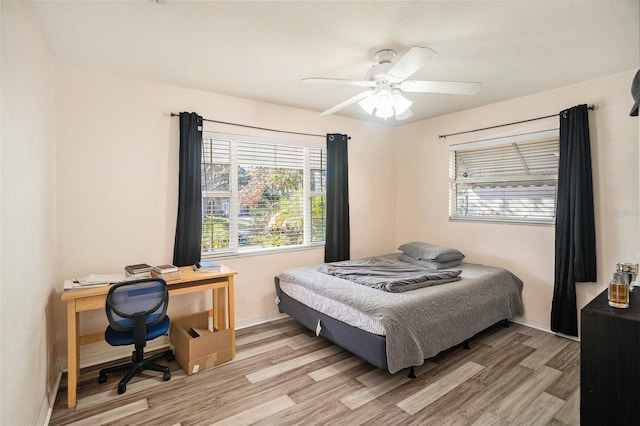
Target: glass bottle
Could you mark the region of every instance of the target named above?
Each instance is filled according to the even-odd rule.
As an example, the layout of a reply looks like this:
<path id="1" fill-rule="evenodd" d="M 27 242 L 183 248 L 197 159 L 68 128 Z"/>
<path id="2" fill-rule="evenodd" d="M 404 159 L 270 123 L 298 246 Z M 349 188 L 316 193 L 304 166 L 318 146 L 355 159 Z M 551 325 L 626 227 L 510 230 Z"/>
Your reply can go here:
<path id="1" fill-rule="evenodd" d="M 613 274 L 613 278 L 609 285 L 608 295 L 609 305 L 613 307 L 620 308 L 629 308 L 629 284 L 625 281 L 623 272 L 617 272 Z"/>

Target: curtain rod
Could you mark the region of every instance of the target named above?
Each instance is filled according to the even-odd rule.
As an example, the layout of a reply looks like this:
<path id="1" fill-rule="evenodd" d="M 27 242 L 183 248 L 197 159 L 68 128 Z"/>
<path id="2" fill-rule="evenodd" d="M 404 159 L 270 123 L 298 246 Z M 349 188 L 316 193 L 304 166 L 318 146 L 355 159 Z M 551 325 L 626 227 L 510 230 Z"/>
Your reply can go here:
<path id="1" fill-rule="evenodd" d="M 314 134 L 298 132 L 289 131 L 273 129 L 261 127 L 247 125 L 235 123 L 221 121 L 203 118 L 202 120 L 205 121 L 217 123 L 248 128 L 268 131 L 275 132 L 291 134 L 307 136 L 319 137 L 326 138 L 326 135 Z M 171 117 L 175 117 L 180 115 L 179 113 L 175 113 L 171 112 Z"/>
<path id="2" fill-rule="evenodd" d="M 549 118 L 561 115 L 559 114 L 554 114 L 525 120 L 503 124 L 482 128 L 465 131 L 454 133 L 441 135 L 437 136 L 441 139 L 448 138 L 446 137 L 469 133 L 486 130 L 518 124 Z M 588 105 L 587 108 L 589 110 L 595 110 L 595 105 Z"/>

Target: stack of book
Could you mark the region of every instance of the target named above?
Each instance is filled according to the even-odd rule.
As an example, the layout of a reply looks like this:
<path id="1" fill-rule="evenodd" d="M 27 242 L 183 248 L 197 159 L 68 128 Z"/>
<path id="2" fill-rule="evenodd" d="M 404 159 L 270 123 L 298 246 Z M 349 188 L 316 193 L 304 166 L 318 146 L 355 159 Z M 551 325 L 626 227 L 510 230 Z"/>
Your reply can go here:
<path id="1" fill-rule="evenodd" d="M 195 263 L 194 266 L 194 271 L 199 272 L 220 272 L 221 266 L 220 264 L 214 261 L 200 261 L 202 262 Z"/>
<path id="2" fill-rule="evenodd" d="M 181 279 L 181 274 L 179 268 L 176 266 L 168 264 L 169 265 L 160 265 L 152 267 L 151 272 L 152 276 L 162 278 L 166 281 L 175 280 Z"/>
<path id="3" fill-rule="evenodd" d="M 152 267 L 145 263 L 140 264 L 130 265 L 125 267 L 125 273 L 127 277 L 132 278 L 144 278 L 151 277 L 151 271 Z"/>

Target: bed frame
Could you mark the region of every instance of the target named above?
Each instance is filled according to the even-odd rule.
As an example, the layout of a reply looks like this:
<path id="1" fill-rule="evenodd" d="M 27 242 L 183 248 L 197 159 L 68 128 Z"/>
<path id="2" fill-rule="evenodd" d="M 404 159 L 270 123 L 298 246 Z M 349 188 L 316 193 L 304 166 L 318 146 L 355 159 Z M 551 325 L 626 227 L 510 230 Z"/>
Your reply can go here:
<path id="1" fill-rule="evenodd" d="M 294 299 L 281 290 L 279 280 L 276 276 L 275 285 L 278 301 L 279 312 L 287 314 L 312 331 L 316 330 L 319 319 L 321 327 L 320 335 L 324 337 L 373 365 L 379 368 L 388 370 L 386 350 L 386 337 L 370 333 L 326 315 Z M 414 378 L 414 366 L 406 366 L 409 370 L 409 377 Z M 469 341 L 471 337 L 461 343 L 465 349 L 469 349 Z M 508 328 L 509 324 L 508 319 L 498 321 Z"/>

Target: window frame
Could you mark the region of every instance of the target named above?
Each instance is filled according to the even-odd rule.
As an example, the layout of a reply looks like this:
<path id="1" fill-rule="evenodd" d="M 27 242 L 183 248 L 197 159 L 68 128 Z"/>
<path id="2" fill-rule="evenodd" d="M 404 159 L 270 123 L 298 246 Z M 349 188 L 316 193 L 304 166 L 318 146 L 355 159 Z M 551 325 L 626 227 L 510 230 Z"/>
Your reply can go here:
<path id="1" fill-rule="evenodd" d="M 456 153 L 464 151 L 480 151 L 484 149 L 505 147 L 513 145 L 526 170 L 526 160 L 517 149 L 518 144 L 546 143 L 555 141 L 558 145 L 557 155 L 559 155 L 559 129 L 547 130 L 516 135 L 482 140 L 450 145 L 449 150 L 449 221 L 485 223 L 517 224 L 524 225 L 554 226 L 555 222 L 557 203 L 557 185 L 558 173 L 548 174 L 531 174 L 507 176 L 481 177 L 465 181 L 459 180 L 456 168 Z M 508 183 L 514 183 L 514 187 L 520 187 L 526 181 L 547 182 L 552 182 L 554 195 L 553 200 L 553 216 L 548 218 L 539 218 L 511 216 L 489 215 L 485 216 L 481 215 L 467 216 L 457 214 L 458 184 L 489 183 L 496 183 L 496 187 L 509 187 Z"/>
<path id="2" fill-rule="evenodd" d="M 326 185 L 326 143 L 322 142 L 314 143 L 280 138 L 264 137 L 209 131 L 203 131 L 202 137 L 204 150 L 204 140 L 229 140 L 229 191 L 206 191 L 202 188 L 202 199 L 209 197 L 225 197 L 229 199 L 229 244 L 228 248 L 215 251 L 201 251 L 202 260 L 261 255 L 280 252 L 286 252 L 322 248 L 325 244 L 325 238 L 321 241 L 312 241 L 311 228 L 311 201 L 313 196 L 321 195 L 326 197 L 326 187 L 324 192 L 311 191 L 311 172 L 310 149 L 317 149 L 321 151 L 320 156 L 325 159 L 324 166 L 324 181 Z M 302 185 L 303 213 L 303 243 L 283 246 L 258 248 L 243 250 L 238 240 L 239 232 L 239 218 L 240 208 L 238 178 L 238 168 L 239 162 L 238 143 L 250 143 L 294 147 L 303 149 L 302 159 L 303 181 Z M 205 214 L 203 210 L 202 214 L 203 230 L 204 234 L 204 222 Z M 204 166 L 206 158 L 203 154 L 202 165 Z"/>

